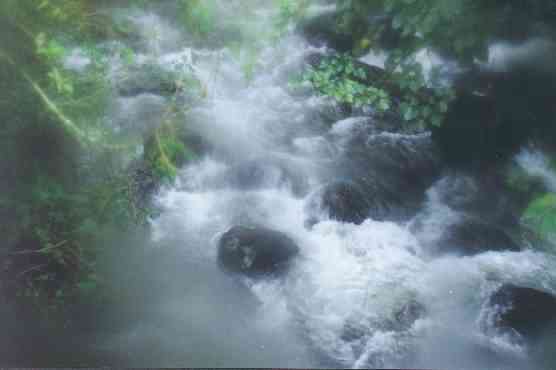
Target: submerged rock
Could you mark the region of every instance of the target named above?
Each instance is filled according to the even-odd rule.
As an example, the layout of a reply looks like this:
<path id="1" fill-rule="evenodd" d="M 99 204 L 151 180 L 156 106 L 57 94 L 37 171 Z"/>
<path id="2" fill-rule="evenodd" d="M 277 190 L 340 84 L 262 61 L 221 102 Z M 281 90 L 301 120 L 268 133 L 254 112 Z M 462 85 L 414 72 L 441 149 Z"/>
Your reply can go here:
<path id="1" fill-rule="evenodd" d="M 359 224 L 363 222 L 368 216 L 371 206 L 363 190 L 356 183 L 345 181 L 338 181 L 325 186 L 318 196 L 318 201 L 322 210 L 328 213 L 329 217 L 335 220 Z"/>
<path id="2" fill-rule="evenodd" d="M 344 180 L 332 182 L 326 185 L 314 194 L 309 200 L 308 207 L 309 218 L 307 224 L 311 225 L 327 217 L 333 220 L 357 224 L 359 225 L 369 218 L 380 221 L 391 218 L 395 218 L 393 214 L 399 214 L 400 202 L 390 191 L 376 184 L 366 183 L 360 179 L 357 181 L 350 181 Z"/>
<path id="3" fill-rule="evenodd" d="M 243 273 L 250 276 L 257 276 L 284 272 L 292 258 L 299 253 L 299 248 L 286 234 L 273 230 L 261 227 L 257 227 L 235 226 L 222 235 L 218 245 L 218 260 L 221 266 L 225 269 L 232 272 Z"/>
<path id="4" fill-rule="evenodd" d="M 491 296 L 489 304 L 496 310 L 494 324 L 499 327 L 513 329 L 523 336 L 531 339 L 539 336 L 548 325 L 556 323 L 556 296 L 546 292 L 530 288 L 516 286 L 512 284 L 505 284 Z"/>
<path id="5" fill-rule="evenodd" d="M 359 342 L 367 336 L 372 335 L 375 330 L 387 331 L 404 332 L 410 330 L 415 322 L 426 315 L 426 308 L 420 303 L 414 300 L 411 300 L 392 312 L 390 317 L 377 322 L 367 320 L 355 317 L 349 318 L 344 323 L 340 337 L 344 342 Z"/>
<path id="6" fill-rule="evenodd" d="M 239 163 L 231 167 L 229 171 L 225 174 L 228 183 L 237 188 L 244 190 L 249 190 L 285 186 L 289 188 L 296 194 L 301 194 L 305 192 L 308 186 L 306 180 L 292 164 L 280 160 L 259 158 Z"/>
<path id="7" fill-rule="evenodd" d="M 439 250 L 443 252 L 454 252 L 462 255 L 469 256 L 490 251 L 520 251 L 521 247 L 503 230 L 493 225 L 490 225 L 477 220 L 467 219 L 446 229 L 437 243 Z"/>

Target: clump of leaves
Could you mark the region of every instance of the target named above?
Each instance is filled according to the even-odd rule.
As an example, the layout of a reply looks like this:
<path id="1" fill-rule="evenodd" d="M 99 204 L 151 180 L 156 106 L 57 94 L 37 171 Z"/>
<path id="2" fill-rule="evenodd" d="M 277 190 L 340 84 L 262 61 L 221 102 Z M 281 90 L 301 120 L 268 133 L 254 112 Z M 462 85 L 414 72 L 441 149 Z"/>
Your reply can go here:
<path id="1" fill-rule="evenodd" d="M 398 107 L 399 112 L 405 121 L 415 122 L 422 127 L 431 126 L 437 127 L 441 125 L 444 115 L 448 110 L 450 101 L 454 98 L 454 92 L 449 88 L 438 85 L 434 79 L 431 81 L 426 81 L 421 64 L 417 63 L 412 57 L 404 58 L 395 57 L 388 59 L 386 67 L 390 74 L 393 83 L 399 88 L 401 100 Z"/>
<path id="2" fill-rule="evenodd" d="M 301 19 L 305 14 L 309 5 L 309 0 L 275 0 L 275 3 L 278 9 L 278 13 L 274 20 L 274 24 L 275 36 L 278 37 L 286 32 L 290 26 Z"/>
<path id="3" fill-rule="evenodd" d="M 115 173 L 110 177 L 77 186 L 64 185 L 56 178 L 39 174 L 27 191 L 23 192 L 12 201 L 6 200 L 6 206 L 12 208 L 21 220 L 20 225 L 23 238 L 9 255 L 9 278 L 5 280 L 6 285 L 16 284 L 16 295 L 22 299 L 34 301 L 47 315 L 61 311 L 68 299 L 78 296 L 90 297 L 101 284 L 101 279 L 97 274 L 96 262 L 99 240 L 107 235 L 128 230 L 133 227 L 145 223 L 150 211 L 137 206 L 137 189 L 132 180 L 122 173 Z"/>
<path id="4" fill-rule="evenodd" d="M 167 121 L 157 128 L 154 132 L 146 141 L 144 147 L 144 158 L 155 176 L 160 181 L 172 181 L 176 176 L 178 167 L 188 160 L 194 157 L 193 153 L 189 150 L 181 140 L 178 130 L 175 125 L 173 125 L 171 121 Z"/>
<path id="5" fill-rule="evenodd" d="M 358 107 L 369 105 L 373 106 L 380 112 L 384 112 L 390 109 L 391 105 L 391 100 L 389 95 L 385 90 L 378 87 L 370 86 L 362 82 L 367 79 L 366 71 L 362 68 L 355 66 L 352 58 L 346 55 L 342 55 L 324 59 L 315 67 L 310 68 L 302 77 L 302 80 L 310 83 L 316 90 L 320 94 L 331 97 L 341 103 L 346 103 Z"/>
<path id="6" fill-rule="evenodd" d="M 350 55 L 340 55 L 323 59 L 316 67 L 312 67 L 302 76 L 301 81 L 309 83 L 319 94 L 330 97 L 341 103 L 345 103 L 355 107 L 370 106 L 379 114 L 391 111 L 396 112 L 407 122 L 413 123 L 422 127 L 440 125 L 447 110 L 449 103 L 453 96 L 449 89 L 428 89 L 420 64 L 406 62 L 401 69 L 398 65 L 389 65 L 386 71 L 376 67 L 363 68 L 362 64 L 355 61 Z"/>
<path id="7" fill-rule="evenodd" d="M 187 29 L 196 37 L 200 39 L 206 38 L 216 27 L 216 4 L 214 0 L 181 0 L 179 3 L 179 8 L 181 20 Z"/>
<path id="8" fill-rule="evenodd" d="M 545 239 L 551 241 L 556 241 L 556 194 L 552 193 L 547 193 L 537 198 L 531 202 L 525 211 L 522 218 L 523 222 L 530 227 L 540 236 Z"/>

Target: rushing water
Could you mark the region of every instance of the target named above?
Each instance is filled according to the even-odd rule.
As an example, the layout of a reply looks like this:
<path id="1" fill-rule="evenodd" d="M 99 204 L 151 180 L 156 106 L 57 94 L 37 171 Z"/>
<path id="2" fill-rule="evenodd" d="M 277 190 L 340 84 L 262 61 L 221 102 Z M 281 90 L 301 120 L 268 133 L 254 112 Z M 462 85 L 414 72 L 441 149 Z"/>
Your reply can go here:
<path id="1" fill-rule="evenodd" d="M 160 29 L 156 41 L 146 42 L 144 59 L 155 58 L 165 69 L 189 63 L 207 88 L 208 98 L 188 111 L 187 126 L 215 148 L 181 170 L 176 184 L 160 191 L 156 198 L 162 214 L 152 221 L 152 247 L 157 253 L 172 252 L 146 269 L 136 268 L 157 284 L 146 284 L 148 310 L 141 309 L 140 320 L 98 340 L 97 350 L 114 354 L 128 365 L 155 366 L 245 366 L 340 367 L 399 366 L 453 368 L 525 368 L 531 348 L 513 337 L 488 325 L 488 296 L 502 283 L 509 282 L 556 292 L 556 261 L 547 255 L 527 249 L 521 252 L 489 252 L 470 257 L 435 254 L 440 235 L 467 214 L 445 199 L 452 196 L 473 197 L 479 190 L 471 179 L 452 174 L 435 176 L 419 205 L 405 217 L 384 221 L 369 219 L 359 225 L 330 220 L 325 212 L 311 205 L 322 186 L 334 180 L 345 179 L 367 170 L 376 177 L 390 177 L 382 162 L 398 158 L 379 155 L 383 149 L 403 147 L 401 159 L 435 156 L 428 133 L 412 135 L 390 132 L 369 116 L 348 117 L 335 110 L 334 104 L 307 91 L 290 91 L 287 80 L 302 69 L 305 56 L 319 51 L 292 33 L 264 48 L 252 79 L 248 82 L 237 59 L 228 49 L 206 50 L 185 48 L 177 41 L 183 37 L 159 16 L 141 13 L 132 19 L 145 27 Z M 219 270 L 216 262 L 217 238 L 233 225 L 250 223 L 263 225 L 289 234 L 302 250 L 290 272 L 282 279 L 264 280 L 230 277 Z M 159 108 L 163 98 L 150 95 L 121 98 L 113 121 L 148 125 L 149 112 Z M 555 175 L 546 173 L 544 165 L 531 154 L 523 153 L 517 160 L 531 168 L 531 161 L 538 163 L 537 170 L 551 186 Z M 79 69 L 87 63 L 77 51 L 68 62 Z M 351 147 L 357 144 L 377 154 L 369 160 Z M 403 313 L 416 312 L 416 320 L 406 319 Z"/>

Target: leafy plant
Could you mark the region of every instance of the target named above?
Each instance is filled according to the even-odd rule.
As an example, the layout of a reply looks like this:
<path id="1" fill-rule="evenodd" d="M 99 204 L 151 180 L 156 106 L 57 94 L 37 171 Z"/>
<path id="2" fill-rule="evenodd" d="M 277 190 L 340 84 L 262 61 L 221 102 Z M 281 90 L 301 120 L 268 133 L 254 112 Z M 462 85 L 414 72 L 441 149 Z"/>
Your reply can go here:
<path id="1" fill-rule="evenodd" d="M 404 68 L 400 69 L 394 67 L 386 70 L 367 70 L 348 55 L 341 55 L 326 58 L 315 67 L 311 67 L 302 77 L 300 81 L 310 83 L 319 94 L 333 98 L 340 103 L 345 103 L 356 107 L 371 106 L 379 113 L 390 111 L 398 112 L 405 121 L 414 123 L 423 127 L 440 125 L 444 115 L 447 111 L 449 102 L 453 97 L 450 90 L 441 89 L 433 90 L 428 88 L 423 77 L 420 65 L 407 63 Z"/>
<path id="2" fill-rule="evenodd" d="M 286 32 L 291 25 L 299 21 L 305 14 L 309 5 L 309 0 L 275 0 L 275 4 L 278 9 L 278 13 L 274 20 L 275 37 L 278 37 Z"/>
<path id="3" fill-rule="evenodd" d="M 179 5 L 181 20 L 188 30 L 196 37 L 200 39 L 206 38 L 215 28 L 216 24 L 215 11 L 216 13 L 216 4 L 214 0 L 180 0 Z"/>
<path id="4" fill-rule="evenodd" d="M 389 94 L 383 89 L 367 85 L 363 83 L 367 78 L 365 70 L 354 65 L 352 58 L 346 55 L 342 55 L 322 60 L 316 67 L 311 68 L 302 76 L 302 80 L 310 83 L 320 94 L 331 97 L 341 103 L 347 103 L 359 107 L 366 105 L 374 106 L 380 112 L 384 112 L 390 109 L 391 103 Z"/>
<path id="5" fill-rule="evenodd" d="M 529 204 L 523 215 L 523 222 L 534 230 L 540 236 L 550 241 L 556 241 L 556 194 L 548 193 L 537 198 Z"/>

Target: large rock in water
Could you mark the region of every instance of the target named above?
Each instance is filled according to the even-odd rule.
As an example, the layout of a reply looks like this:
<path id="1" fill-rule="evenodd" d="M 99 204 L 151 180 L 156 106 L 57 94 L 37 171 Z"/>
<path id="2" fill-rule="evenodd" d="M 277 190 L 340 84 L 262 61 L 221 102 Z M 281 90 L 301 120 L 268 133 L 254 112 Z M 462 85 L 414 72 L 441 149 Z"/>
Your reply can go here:
<path id="1" fill-rule="evenodd" d="M 534 338 L 541 334 L 545 328 L 552 324 L 556 324 L 556 296 L 545 292 L 530 288 L 520 287 L 510 284 L 504 285 L 491 296 L 490 301 L 490 305 L 496 309 L 496 315 L 494 324 L 500 327 L 511 328 L 515 330 L 524 337 L 530 338 Z"/>
<path id="2" fill-rule="evenodd" d="M 352 182 L 343 181 L 339 181 L 327 185 L 323 188 L 319 197 L 320 206 L 321 210 L 327 212 L 330 218 L 335 220 L 360 224 L 367 218 L 370 210 L 371 204 L 362 189 L 356 184 Z"/>
<path id="3" fill-rule="evenodd" d="M 556 130 L 552 123 L 556 117 L 556 106 L 552 103 L 556 98 L 556 70 L 548 72 L 538 68 L 530 57 L 528 61 L 520 64 L 513 62 L 506 66 L 504 71 L 492 70 L 472 70 L 462 75 L 456 83 L 457 98 L 451 103 L 442 125 L 433 130 L 433 137 L 449 161 L 460 166 L 480 165 L 505 159 L 513 154 L 533 136 L 550 143 L 556 136 Z M 530 55 L 529 51 L 522 55 Z"/>
<path id="4" fill-rule="evenodd" d="M 333 220 L 357 224 L 361 224 L 368 218 L 379 221 L 404 219 L 404 205 L 402 200 L 391 191 L 380 184 L 369 179 L 362 178 L 355 181 L 342 180 L 329 183 L 315 193 L 309 201 L 307 210 L 309 214 L 309 218 L 306 223 L 310 226 L 322 219 L 327 217 Z"/>
<path id="5" fill-rule="evenodd" d="M 221 266 L 225 269 L 232 272 L 243 273 L 249 276 L 257 276 L 275 274 L 284 272 L 292 258 L 299 253 L 299 249 L 292 239 L 283 233 L 273 230 L 261 227 L 257 227 L 235 226 L 222 235 L 218 247 L 218 260 Z"/>
<path id="6" fill-rule="evenodd" d="M 343 148 L 343 154 L 335 165 L 336 174 L 342 178 L 349 179 L 351 188 L 358 188 L 349 192 L 354 195 L 349 197 L 341 196 L 339 200 L 348 199 L 355 199 L 352 203 L 359 202 L 356 208 L 357 212 L 351 215 L 351 219 L 346 217 L 336 218 L 343 221 L 356 222 L 362 222 L 360 210 L 366 209 L 365 216 L 380 221 L 397 221 L 406 220 L 416 213 L 425 197 L 425 191 L 434 181 L 440 172 L 441 164 L 437 159 L 436 152 L 429 136 L 425 134 L 419 135 L 408 135 L 384 133 L 359 134 L 342 138 L 340 144 Z M 322 202 L 331 209 L 337 208 L 335 204 Z M 342 187 L 330 186 L 333 191 Z"/>
<path id="7" fill-rule="evenodd" d="M 436 243 L 439 250 L 443 252 L 454 252 L 461 255 L 468 256 L 490 251 L 521 251 L 520 246 L 503 230 L 495 226 L 487 224 L 477 220 L 472 219 L 468 219 L 453 225 L 445 230 L 441 237 Z"/>

